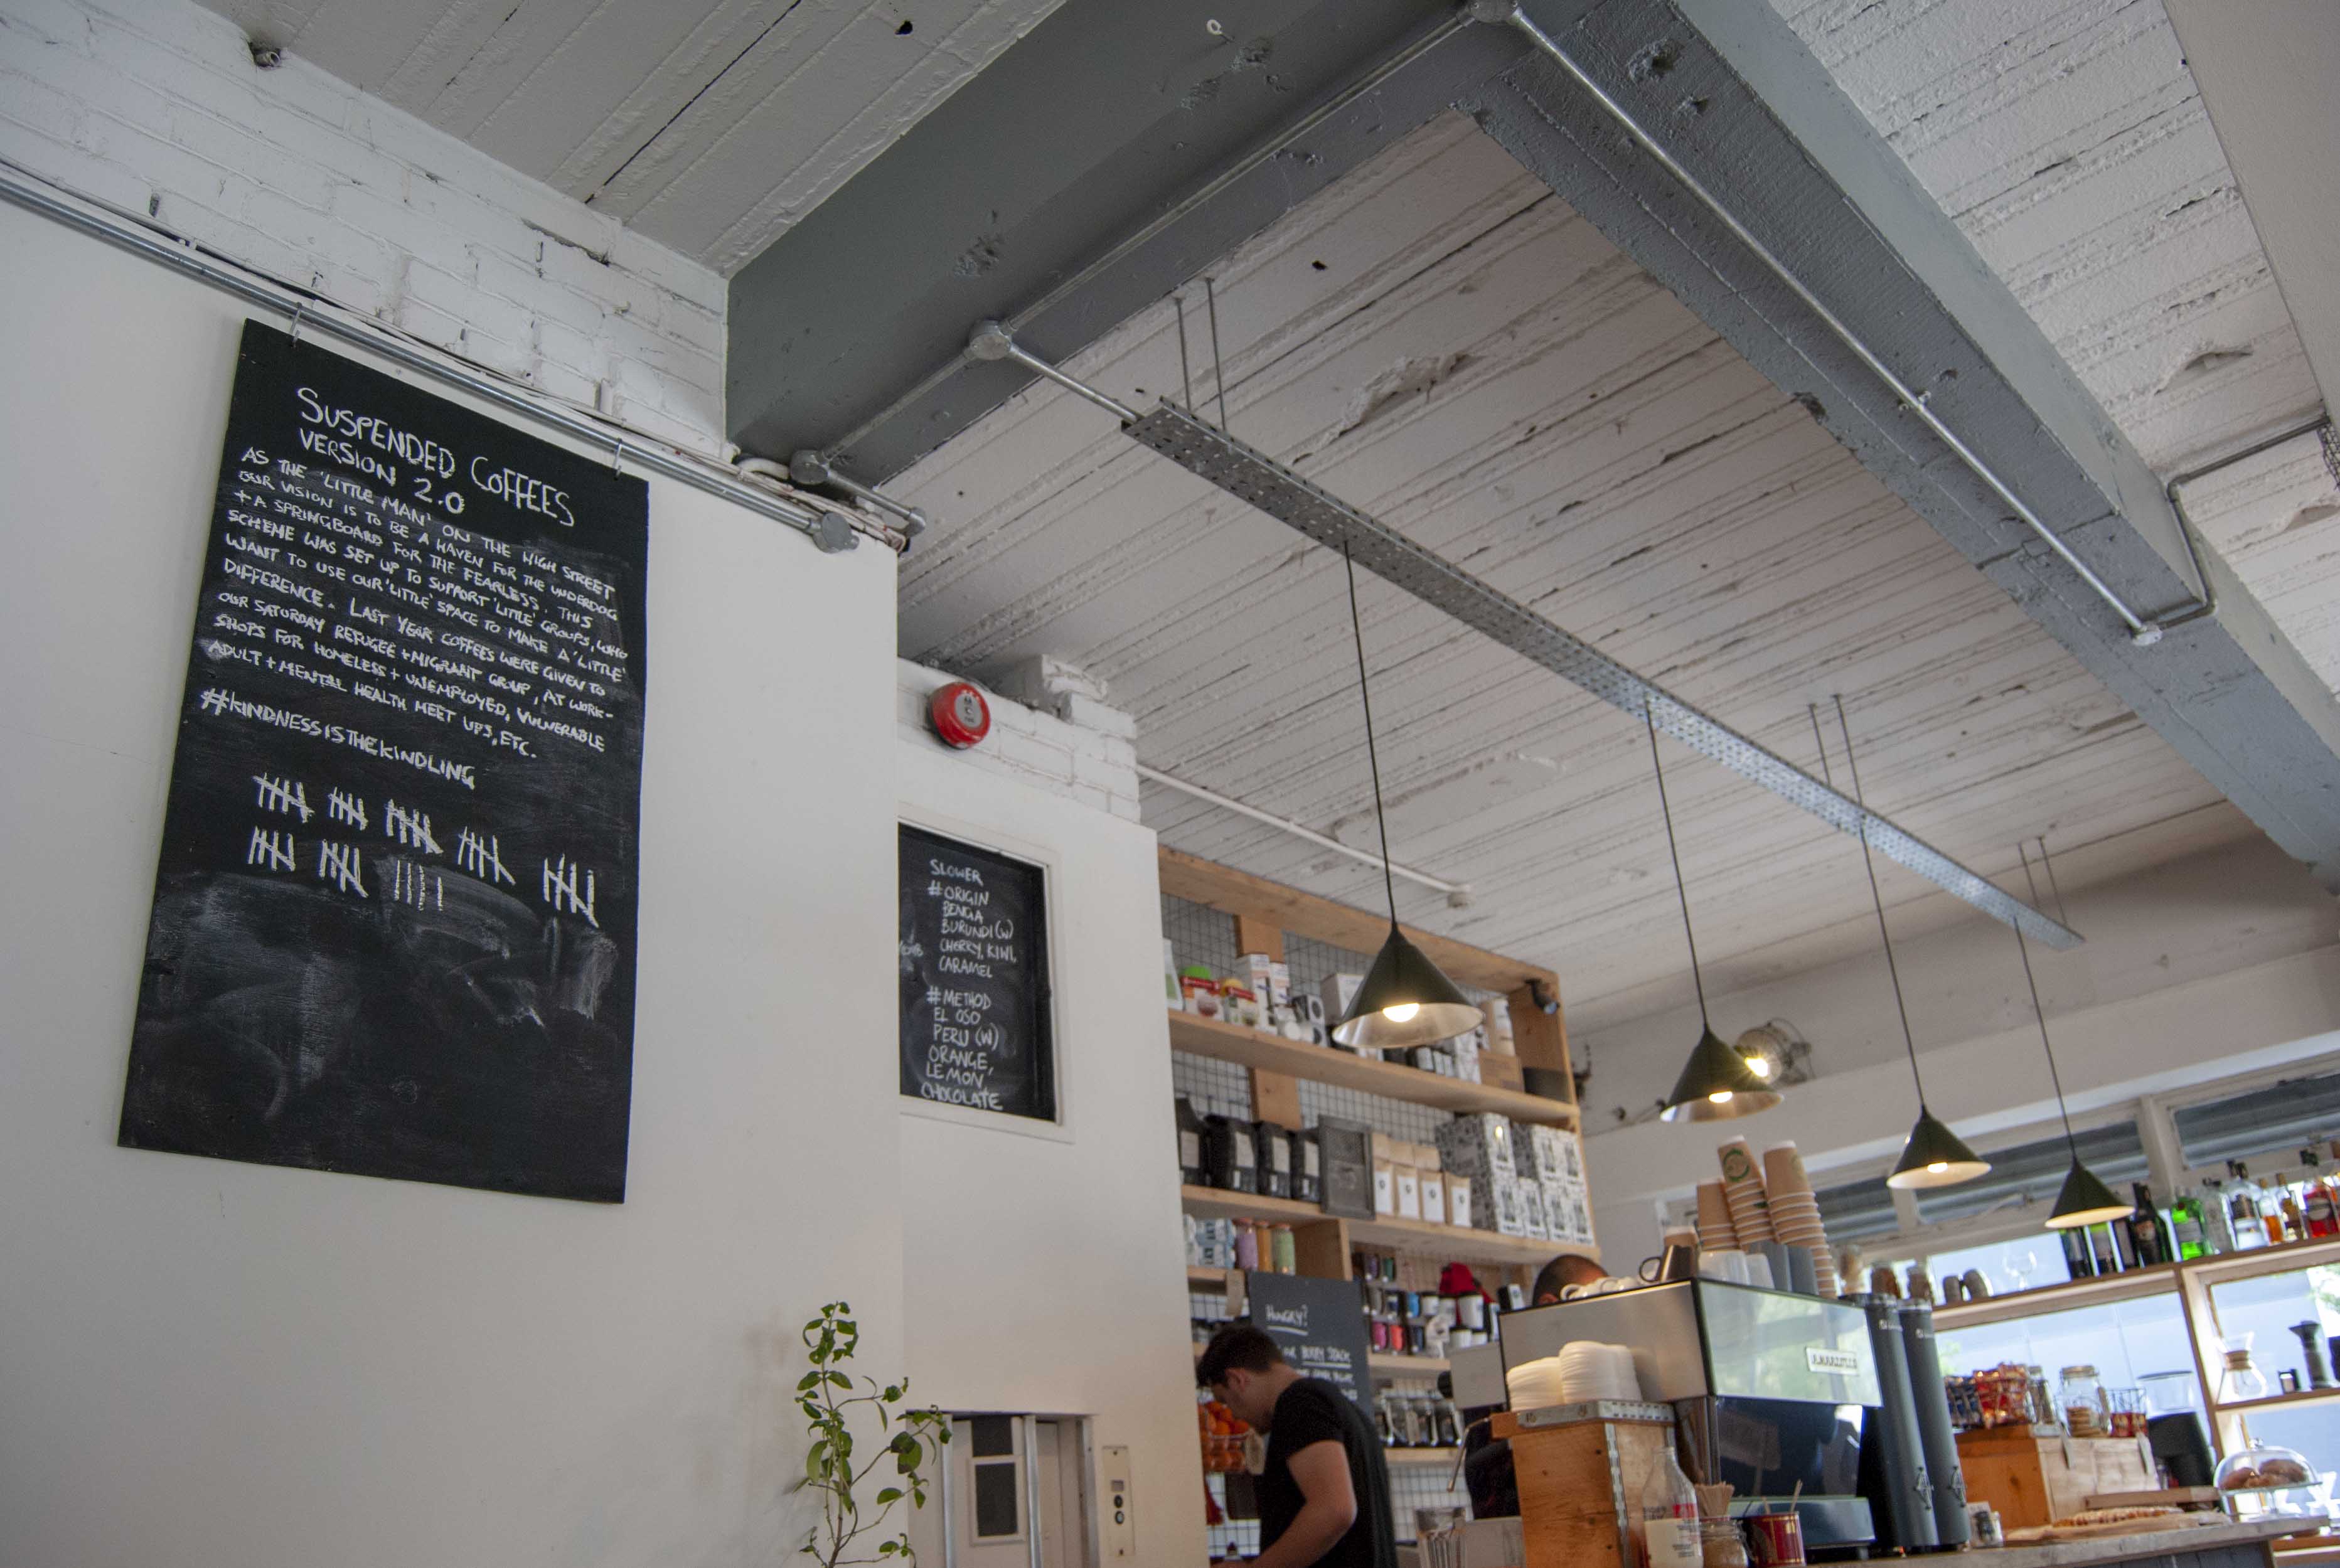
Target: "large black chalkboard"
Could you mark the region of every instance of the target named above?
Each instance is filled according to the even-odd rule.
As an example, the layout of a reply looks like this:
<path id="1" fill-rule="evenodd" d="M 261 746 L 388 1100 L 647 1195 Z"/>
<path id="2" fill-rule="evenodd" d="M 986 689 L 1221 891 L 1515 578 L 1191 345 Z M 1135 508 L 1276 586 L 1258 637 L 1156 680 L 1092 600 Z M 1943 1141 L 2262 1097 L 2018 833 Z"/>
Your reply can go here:
<path id="1" fill-rule="evenodd" d="M 1248 1321 L 1275 1340 L 1288 1363 L 1304 1374 L 1331 1382 L 1371 1416 L 1373 1399 L 1361 1285 L 1356 1282 L 1255 1271 L 1245 1275 Z"/>
<path id="2" fill-rule="evenodd" d="M 1045 871 L 1039 867 L 904 824 L 899 839 L 900 1091 L 906 1097 L 1046 1120 L 1056 1119 L 1056 1087 L 1048 968 Z"/>
<path id="3" fill-rule="evenodd" d="M 242 343 L 197 607 L 119 1136 L 128 1146 L 600 1201 L 623 1199 L 632 1047 L 647 485 L 255 322 Z"/>

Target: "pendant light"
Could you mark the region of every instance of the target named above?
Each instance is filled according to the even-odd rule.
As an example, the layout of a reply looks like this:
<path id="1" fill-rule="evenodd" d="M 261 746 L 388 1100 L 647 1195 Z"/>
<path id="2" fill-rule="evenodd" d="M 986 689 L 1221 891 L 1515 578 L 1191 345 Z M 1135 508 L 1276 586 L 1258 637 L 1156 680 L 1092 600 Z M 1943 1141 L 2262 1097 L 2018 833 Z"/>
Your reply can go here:
<path id="1" fill-rule="evenodd" d="M 1848 752 L 1848 765 L 1858 807 L 1861 809 L 1860 836 L 1866 868 L 1905 1045 L 1919 1100 L 1919 1112 L 1897 1164 L 1886 1178 L 1888 1186 L 1900 1190 L 1955 1186 L 1985 1175 L 1991 1167 L 1931 1113 L 1925 1101 L 1922 1080 L 1873 863 L 1865 803 L 1841 698 L 1834 699 Z M 1816 710 L 1813 718 L 1816 738 L 1818 733 Z"/>
<path id="2" fill-rule="evenodd" d="M 1466 1033 L 1482 1023 L 1484 1015 L 1398 927 L 1371 710 L 1353 563 L 1345 540 L 1343 551 L 1356 652 L 1367 746 L 1391 924 L 1389 933 L 1348 1008 L 1331 1031 L 1336 1042 L 1361 1051 L 1388 1050 L 1424 1045 Z"/>
<path id="3" fill-rule="evenodd" d="M 1645 700 L 1644 710 L 1662 815 L 1681 904 L 1694 985 L 1701 1015 L 1701 1034 L 1661 1113 L 1666 1121 L 1714 1121 L 1750 1115 L 1778 1105 L 1782 1096 L 1752 1068 L 1749 1059 L 1721 1039 L 1711 1027 L 1698 961 L 1683 878 L 1664 784 L 1651 705 Z"/>
<path id="4" fill-rule="evenodd" d="M 2071 1156 L 2070 1166 L 2046 1226 L 2064 1230 L 2128 1217 L 2136 1206 L 2120 1198 L 2082 1164 L 2064 1097 L 2028 949 L 2028 943 L 2019 925 L 2016 928 L 2023 967 Z M 2037 885 L 2032 877 L 2027 850 L 2018 842 L 2032 905 L 2038 906 Z M 2045 866 L 2047 856 L 2043 837 L 2039 841 Z"/>

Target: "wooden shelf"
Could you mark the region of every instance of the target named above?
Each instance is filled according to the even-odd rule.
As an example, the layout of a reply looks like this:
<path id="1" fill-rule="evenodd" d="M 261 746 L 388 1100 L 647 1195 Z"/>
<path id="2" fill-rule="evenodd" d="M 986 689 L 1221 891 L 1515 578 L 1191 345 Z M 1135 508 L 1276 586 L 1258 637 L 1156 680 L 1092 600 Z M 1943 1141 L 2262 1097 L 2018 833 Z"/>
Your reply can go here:
<path id="1" fill-rule="evenodd" d="M 1508 1265 L 1538 1266 L 1561 1255 L 1597 1256 L 1595 1250 L 1581 1245 L 1502 1236 L 1489 1231 L 1383 1217 L 1365 1221 L 1328 1215 L 1315 1205 L 1211 1188 L 1182 1186 L 1182 1203 L 1186 1212 L 1201 1218 L 1244 1218 L 1304 1226 L 1334 1224 L 1344 1227 L 1343 1257 L 1349 1245 L 1362 1245 L 1446 1260 Z"/>
<path id="2" fill-rule="evenodd" d="M 2224 1403 L 2211 1401 L 2212 1408 L 2219 1414 L 2241 1415 L 2259 1411 L 2320 1404 L 2340 1400 L 2340 1388 L 2327 1389 L 2307 1389 L 2294 1393 L 2280 1393 L 2251 1400 Z"/>
<path id="3" fill-rule="evenodd" d="M 2340 1264 L 2340 1237 L 2325 1237 L 2239 1251 L 2185 1262 L 2176 1265 L 2190 1276 L 2209 1285 L 2288 1272 L 2325 1264 Z"/>
<path id="4" fill-rule="evenodd" d="M 1451 1467 L 1459 1465 L 1464 1451 L 1455 1447 L 1396 1447 L 1383 1450 L 1386 1463 L 1392 1465 L 1432 1465 L 1443 1464 Z"/>
<path id="5" fill-rule="evenodd" d="M 1374 1352 L 1368 1355 L 1370 1369 L 1379 1374 L 1403 1377 L 1433 1378 L 1451 1369 L 1449 1360 L 1443 1357 Z"/>
<path id="6" fill-rule="evenodd" d="M 1231 1289 L 1231 1275 L 1234 1271 L 1221 1268 L 1189 1265 L 1187 1269 L 1187 1281 L 1190 1290 L 1224 1291 Z"/>
<path id="7" fill-rule="evenodd" d="M 1397 1063 L 1366 1058 L 1331 1047 L 1293 1041 L 1264 1031 L 1180 1011 L 1167 1011 L 1173 1048 L 1256 1069 L 1359 1090 L 1453 1112 L 1492 1112 L 1517 1120 L 1577 1127 L 1579 1113 L 1573 1105 L 1505 1087 L 1451 1078 Z"/>
<path id="8" fill-rule="evenodd" d="M 1935 1307 L 1934 1322 L 1937 1332 L 1979 1325 L 2041 1314 L 2076 1309 L 2173 1292 L 2178 1288 L 2178 1265 L 2166 1265 L 2115 1275 L 2059 1283 L 1978 1301 Z"/>

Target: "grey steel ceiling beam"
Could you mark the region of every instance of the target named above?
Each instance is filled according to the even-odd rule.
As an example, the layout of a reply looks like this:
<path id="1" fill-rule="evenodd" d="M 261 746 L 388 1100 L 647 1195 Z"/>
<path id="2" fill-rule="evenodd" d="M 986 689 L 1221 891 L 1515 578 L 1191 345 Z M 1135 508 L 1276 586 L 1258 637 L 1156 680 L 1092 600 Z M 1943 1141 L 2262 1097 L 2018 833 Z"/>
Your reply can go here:
<path id="1" fill-rule="evenodd" d="M 1789 392 L 2285 849 L 2340 891 L 2340 703 L 2216 555 L 2205 556 L 2215 616 L 2178 620 L 2198 599 L 2180 526 L 2152 473 L 2017 301 L 1770 5 L 1734 0 L 1526 0 L 1524 9 L 1582 75 L 1534 53 L 1457 101 L 1488 134 Z M 1944 425 L 2058 536 L 2044 544 L 1936 429 Z M 2165 635 L 2150 646 L 2069 566 L 2071 557 Z M 1620 107 L 1663 144 L 1657 157 L 1619 122 Z M 1926 408 L 1919 418 L 1901 394 L 1914 388 Z"/>

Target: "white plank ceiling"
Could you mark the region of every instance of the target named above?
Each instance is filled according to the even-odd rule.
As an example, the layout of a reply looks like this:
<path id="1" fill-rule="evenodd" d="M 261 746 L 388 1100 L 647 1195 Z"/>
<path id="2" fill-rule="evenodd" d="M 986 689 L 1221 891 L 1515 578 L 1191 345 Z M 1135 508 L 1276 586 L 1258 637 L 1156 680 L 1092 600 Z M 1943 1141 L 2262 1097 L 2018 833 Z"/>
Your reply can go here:
<path id="1" fill-rule="evenodd" d="M 1711 331 L 1463 120 L 1448 116 L 1227 258 L 1216 273 L 1233 430 L 1794 760 L 1814 758 L 1806 703 L 1846 695 L 1871 801 L 1922 837 L 1988 873 L 2012 870 L 2018 836 L 2103 844 L 2092 875 L 2109 876 L 2250 829 L 2186 763 Z M 901 647 L 908 656 L 977 673 L 1045 650 L 1088 669 L 1138 720 L 1145 762 L 1269 809 L 1355 839 L 1370 809 L 1339 561 L 1130 442 L 1077 399 L 1033 390 L 916 469 L 898 488 L 944 521 L 902 564 Z M 1629 719 L 1370 577 L 1362 582 L 1396 857 L 1474 888 L 1469 908 L 1400 888 L 1408 919 L 1554 966 L 1580 1028 L 1687 997 L 1688 982 L 1643 732 Z M 1806 967 L 1872 942 L 1856 843 L 1666 742 L 1701 951 L 1722 987 Z M 1145 813 L 1170 844 L 1370 906 L 1373 873 L 1153 787 Z M 1084 354 L 1077 372 L 1137 404 L 1179 386 L 1177 338 L 1165 305 Z M 1962 916 L 1964 908 L 1890 866 L 1880 873 L 1908 929 Z M 1214 412 L 1198 291 L 1188 314 L 1200 402 Z"/>
<path id="2" fill-rule="evenodd" d="M 203 0 L 256 37 L 273 43 L 728 275 L 875 156 L 919 117 L 1051 12 L 1059 0 Z"/>

